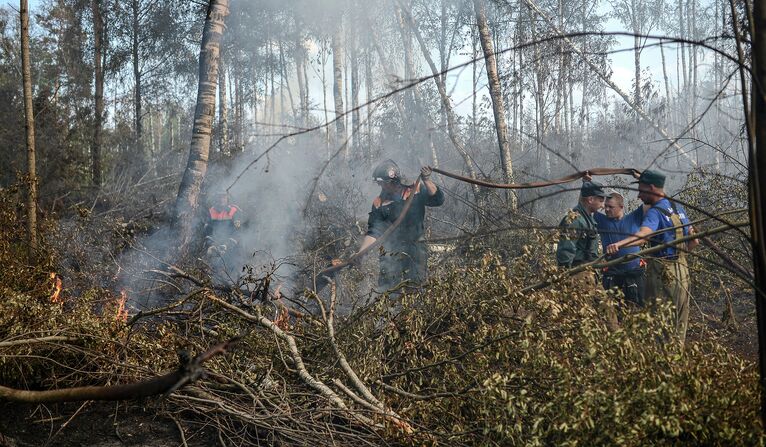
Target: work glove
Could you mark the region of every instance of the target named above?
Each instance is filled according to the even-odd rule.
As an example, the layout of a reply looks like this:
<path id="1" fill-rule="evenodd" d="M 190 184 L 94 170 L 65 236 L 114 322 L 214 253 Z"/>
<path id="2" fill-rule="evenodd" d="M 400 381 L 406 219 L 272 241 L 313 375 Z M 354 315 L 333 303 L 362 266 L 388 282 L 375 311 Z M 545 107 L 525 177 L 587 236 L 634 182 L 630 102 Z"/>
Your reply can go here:
<path id="1" fill-rule="evenodd" d="M 427 166 L 425 166 L 421 168 L 420 174 L 423 181 L 425 181 L 429 179 L 432 173 L 432 169 Z"/>

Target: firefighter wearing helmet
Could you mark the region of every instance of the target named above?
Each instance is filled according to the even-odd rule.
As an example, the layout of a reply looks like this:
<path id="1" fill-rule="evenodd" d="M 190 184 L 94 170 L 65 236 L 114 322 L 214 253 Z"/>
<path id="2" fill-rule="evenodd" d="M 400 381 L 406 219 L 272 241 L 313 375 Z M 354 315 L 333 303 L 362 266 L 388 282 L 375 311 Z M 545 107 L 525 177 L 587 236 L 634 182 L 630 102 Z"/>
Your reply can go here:
<path id="1" fill-rule="evenodd" d="M 393 160 L 385 160 L 373 170 L 373 179 L 381 188 L 380 194 L 374 199 L 368 220 L 368 230 L 359 250 L 363 250 L 372 244 L 385 233 L 388 228 L 398 219 L 408 198 L 412 196 L 412 205 L 400 225 L 383 242 L 379 260 L 380 271 L 378 285 L 382 293 L 404 283 L 408 286 L 418 286 L 427 279 L 427 251 L 423 239 L 424 229 L 425 207 L 436 207 L 444 204 L 444 194 L 430 178 L 432 172 L 429 167 L 422 167 L 421 172 L 422 182 L 412 185 L 403 180 L 399 166 Z"/>

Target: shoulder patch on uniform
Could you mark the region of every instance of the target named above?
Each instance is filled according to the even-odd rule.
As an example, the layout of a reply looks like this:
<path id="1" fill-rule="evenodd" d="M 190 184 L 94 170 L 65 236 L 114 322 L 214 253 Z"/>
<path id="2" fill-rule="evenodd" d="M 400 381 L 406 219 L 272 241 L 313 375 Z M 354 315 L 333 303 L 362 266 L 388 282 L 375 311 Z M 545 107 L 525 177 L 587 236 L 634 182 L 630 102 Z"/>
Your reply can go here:
<path id="1" fill-rule="evenodd" d="M 563 222 L 568 225 L 572 224 L 579 216 L 579 214 L 576 210 L 572 209 L 573 210 L 569 210 L 565 217 L 564 216 Z"/>

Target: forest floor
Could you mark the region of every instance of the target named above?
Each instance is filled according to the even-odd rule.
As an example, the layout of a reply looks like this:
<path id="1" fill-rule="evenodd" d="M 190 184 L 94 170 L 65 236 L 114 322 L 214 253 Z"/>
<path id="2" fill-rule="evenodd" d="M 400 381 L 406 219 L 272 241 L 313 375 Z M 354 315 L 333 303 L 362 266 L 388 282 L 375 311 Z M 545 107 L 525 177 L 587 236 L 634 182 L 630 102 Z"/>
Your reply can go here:
<path id="1" fill-rule="evenodd" d="M 0 447 L 48 446 L 76 447 L 83 446 L 104 447 L 145 446 L 166 447 L 183 445 L 178 427 L 169 417 L 159 415 L 154 409 L 145 407 L 138 403 L 91 402 L 43 405 L 20 404 L 4 402 L 0 405 Z M 218 441 L 213 430 L 202 429 L 195 431 L 190 431 L 187 426 L 185 430 L 185 441 L 187 446 L 204 446 L 217 445 Z"/>

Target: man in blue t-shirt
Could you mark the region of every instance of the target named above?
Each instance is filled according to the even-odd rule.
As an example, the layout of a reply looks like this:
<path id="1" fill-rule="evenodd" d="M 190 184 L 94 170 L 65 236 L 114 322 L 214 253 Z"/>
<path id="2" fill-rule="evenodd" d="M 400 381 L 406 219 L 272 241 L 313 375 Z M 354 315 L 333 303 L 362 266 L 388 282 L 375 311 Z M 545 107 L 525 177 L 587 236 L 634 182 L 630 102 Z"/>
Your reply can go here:
<path id="1" fill-rule="evenodd" d="M 698 245 L 698 239 L 692 239 L 679 246 L 675 241 L 695 233 L 684 210 L 681 205 L 668 199 L 664 192 L 665 176 L 657 171 L 645 170 L 638 179 L 638 198 L 651 207 L 644 215 L 640 229 L 633 235 L 607 246 L 606 251 L 609 256 L 617 253 L 621 248 L 639 246 L 648 240 L 651 247 L 662 247 L 648 258 L 646 288 L 646 299 L 650 302 L 660 299 L 670 300 L 674 307 L 677 336 L 683 345 L 688 327 L 690 278 L 685 253 Z"/>
<path id="2" fill-rule="evenodd" d="M 609 245 L 619 241 L 639 231 L 645 211 L 649 206 L 641 207 L 626 215 L 624 211 L 624 197 L 614 190 L 607 199 L 604 206 L 605 215 L 598 212 L 593 214 L 601 240 L 604 253 L 606 253 Z M 645 272 L 640 258 L 633 258 L 622 263 L 607 267 L 604 271 L 602 281 L 604 289 L 608 290 L 615 287 L 622 291 L 626 300 L 638 306 L 643 306 Z M 607 261 L 631 254 L 636 253 L 641 249 L 637 246 L 620 248 L 615 255 L 608 256 Z"/>

